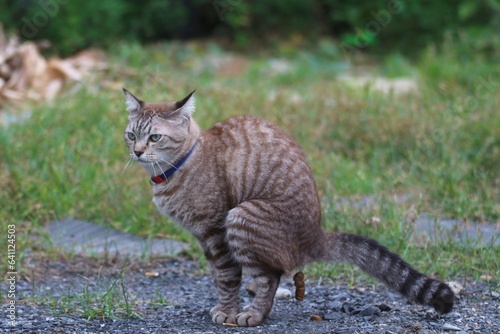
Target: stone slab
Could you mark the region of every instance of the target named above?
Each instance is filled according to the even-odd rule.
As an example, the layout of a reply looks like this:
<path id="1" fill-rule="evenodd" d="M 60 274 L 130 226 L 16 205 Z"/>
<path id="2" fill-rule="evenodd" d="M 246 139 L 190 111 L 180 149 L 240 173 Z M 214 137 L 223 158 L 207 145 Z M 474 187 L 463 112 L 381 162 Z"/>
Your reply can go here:
<path id="1" fill-rule="evenodd" d="M 482 248 L 500 246 L 500 222 L 474 222 L 455 219 L 450 219 L 443 217 L 432 217 L 428 213 L 422 212 L 416 218 L 413 231 L 410 240 L 413 244 L 424 245 L 430 243 L 438 243 L 442 242 Z M 334 204 L 342 207 L 350 207 L 358 209 L 368 209 L 380 205 L 382 198 L 370 195 L 353 198 L 346 197 L 338 199 Z M 410 194 L 395 194 L 391 199 L 398 204 L 403 204 L 409 202 L 412 197 Z"/>
<path id="2" fill-rule="evenodd" d="M 145 239 L 135 235 L 121 232 L 113 228 L 97 225 L 86 221 L 78 220 L 71 218 L 65 218 L 49 223 L 46 227 L 46 231 L 51 241 L 53 246 L 57 247 L 68 253 L 87 255 L 104 255 L 113 256 L 118 255 L 132 257 L 146 257 L 154 255 L 175 256 L 190 248 L 188 244 L 169 239 Z"/>
<path id="3" fill-rule="evenodd" d="M 430 242 L 434 243 L 443 242 L 459 244 L 482 248 L 500 246 L 500 223 L 478 222 L 469 222 L 452 219 L 438 219 L 426 216 L 424 213 L 418 217 L 415 222 L 415 227 L 411 239 L 412 242 L 421 244 Z"/>

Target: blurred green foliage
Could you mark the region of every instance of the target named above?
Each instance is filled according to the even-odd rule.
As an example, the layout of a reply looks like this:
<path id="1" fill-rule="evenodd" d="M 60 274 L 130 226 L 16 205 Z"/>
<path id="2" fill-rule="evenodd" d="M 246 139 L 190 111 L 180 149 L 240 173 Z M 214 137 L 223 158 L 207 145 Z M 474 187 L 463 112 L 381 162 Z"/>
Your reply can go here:
<path id="1" fill-rule="evenodd" d="M 0 0 L 0 20 L 10 30 L 18 31 L 26 39 L 47 39 L 53 42 L 59 52 L 70 53 L 89 46 L 105 47 L 119 40 L 138 40 L 144 42 L 169 39 L 182 39 L 202 37 L 224 37 L 240 46 L 248 46 L 256 42 L 272 42 L 277 39 L 290 38 L 303 42 L 320 34 L 337 38 L 341 43 L 356 50 L 385 51 L 395 51 L 410 54 L 431 42 L 440 41 L 445 31 L 465 31 L 476 34 L 478 40 L 486 41 L 482 48 L 487 50 L 494 39 L 487 36 L 498 35 L 500 28 L 500 0 L 451 0 L 447 1 L 377 0 L 290 0 L 286 1 L 212 0 L 147 0 L 143 1 L 121 0 L 91 1 L 75 0 Z"/>
<path id="2" fill-rule="evenodd" d="M 198 36 L 204 25 L 209 25 L 203 18 L 196 16 L 196 11 L 202 11 L 204 4 L 211 6 L 207 1 L 199 0 L 192 0 L 188 3 L 180 0 L 150 0 L 142 2 L 127 0 L 86 1 L 80 0 L 0 0 L 0 20 L 5 26 L 7 30 L 18 32 L 22 38 L 29 40 L 37 40 L 46 39 L 52 42 L 57 52 L 68 54 L 90 46 L 107 47 L 120 40 L 131 40 L 150 41 L 175 38 L 186 38 Z"/>

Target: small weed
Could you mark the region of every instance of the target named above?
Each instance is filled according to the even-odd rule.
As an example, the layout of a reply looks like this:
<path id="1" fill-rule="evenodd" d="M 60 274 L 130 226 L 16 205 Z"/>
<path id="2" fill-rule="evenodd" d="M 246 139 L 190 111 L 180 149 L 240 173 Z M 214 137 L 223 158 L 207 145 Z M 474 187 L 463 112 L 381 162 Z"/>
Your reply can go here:
<path id="1" fill-rule="evenodd" d="M 158 309 L 163 307 L 168 306 L 172 304 L 170 300 L 166 299 L 162 293 L 157 289 L 156 289 L 154 293 L 154 295 L 149 302 L 149 303 L 153 309 Z"/>

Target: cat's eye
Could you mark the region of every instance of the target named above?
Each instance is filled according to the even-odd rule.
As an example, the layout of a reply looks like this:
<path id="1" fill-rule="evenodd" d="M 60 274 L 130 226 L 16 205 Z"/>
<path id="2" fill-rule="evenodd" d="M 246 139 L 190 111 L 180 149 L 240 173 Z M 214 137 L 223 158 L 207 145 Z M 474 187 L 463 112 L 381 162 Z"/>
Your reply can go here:
<path id="1" fill-rule="evenodd" d="M 131 132 L 127 132 L 127 136 L 129 140 L 134 141 L 136 138 L 135 134 Z"/>
<path id="2" fill-rule="evenodd" d="M 155 142 L 159 141 L 161 137 L 162 136 L 158 134 L 154 134 L 149 137 L 150 141 Z"/>

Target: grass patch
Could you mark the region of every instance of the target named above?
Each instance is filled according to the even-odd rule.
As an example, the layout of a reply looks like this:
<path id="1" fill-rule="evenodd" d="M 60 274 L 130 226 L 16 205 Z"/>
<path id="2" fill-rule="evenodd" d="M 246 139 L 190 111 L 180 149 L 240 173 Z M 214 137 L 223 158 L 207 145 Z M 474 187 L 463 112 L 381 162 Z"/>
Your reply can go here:
<path id="1" fill-rule="evenodd" d="M 410 225 L 406 224 L 405 215 L 409 210 L 467 220 L 497 222 L 500 216 L 500 176 L 498 165 L 500 158 L 500 104 L 498 93 L 500 66 L 491 62 L 477 67 L 474 57 L 458 58 L 451 41 L 444 54 L 430 50 L 414 65 L 397 56 L 388 60 L 383 70 L 391 76 L 408 73 L 416 74 L 420 82 L 420 93 L 412 95 L 384 95 L 370 90 L 349 88 L 334 79 L 335 74 L 346 67 L 345 62 L 321 49 L 283 55 L 278 62 L 260 54 L 242 57 L 229 54 L 210 44 L 164 44 L 143 48 L 133 44 L 116 44 L 110 58 L 111 70 L 76 90 L 69 91 L 51 104 L 34 107 L 31 118 L 21 124 L 13 124 L 0 130 L 2 154 L 0 161 L 0 225 L 5 232 L 9 223 L 17 226 L 18 264 L 25 251 L 32 247 L 27 235 L 51 220 L 67 216 L 76 217 L 144 236 L 167 236 L 194 243 L 190 234 L 157 213 L 151 201 L 147 175 L 135 164 L 122 173 L 129 156 L 121 136 L 128 119 L 120 86 L 126 87 L 145 100 L 178 100 L 195 87 L 198 93 L 196 119 L 204 129 L 232 115 L 254 114 L 275 122 L 296 138 L 303 147 L 313 168 L 324 205 L 325 228 L 369 235 L 401 254 L 419 269 L 445 277 L 488 274 L 499 278 L 498 248 L 479 248 L 446 244 L 434 244 L 421 247 L 409 244 Z M 365 195 L 387 199 L 372 209 L 336 206 L 340 199 Z M 388 199 L 396 192 L 417 195 L 418 200 L 403 206 Z M 310 273 L 317 275 L 337 275 L 338 267 L 311 266 Z M 378 226 L 365 223 L 375 216 L 381 219 Z M 5 250 L 5 238 L 0 241 L 1 248 Z"/>
<path id="2" fill-rule="evenodd" d="M 81 317 L 89 319 L 102 318 L 122 318 L 141 317 L 136 311 L 136 300 L 130 294 L 126 286 L 125 277 L 126 274 L 121 270 L 118 276 L 110 279 L 105 279 L 100 277 L 80 286 L 71 288 L 66 292 L 58 292 L 54 295 L 50 294 L 51 291 L 45 291 L 26 297 L 25 301 L 46 307 L 56 315 L 60 315 L 64 314 Z M 159 301 L 165 302 L 165 300 L 161 300 L 157 298 L 150 302 L 154 305 L 158 305 Z"/>

